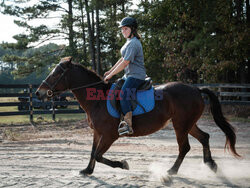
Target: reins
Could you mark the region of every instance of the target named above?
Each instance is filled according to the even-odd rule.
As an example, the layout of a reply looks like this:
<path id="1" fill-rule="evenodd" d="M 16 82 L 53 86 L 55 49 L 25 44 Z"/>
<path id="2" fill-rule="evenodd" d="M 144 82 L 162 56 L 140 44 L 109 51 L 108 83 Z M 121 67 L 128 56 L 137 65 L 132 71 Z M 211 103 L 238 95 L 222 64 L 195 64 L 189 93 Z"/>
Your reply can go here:
<path id="1" fill-rule="evenodd" d="M 102 79 L 101 81 L 89 84 L 86 85 L 73 88 L 68 88 L 67 90 L 63 91 L 59 91 L 53 92 L 52 90 L 49 92 L 52 92 L 51 95 L 55 94 L 54 95 L 61 93 L 63 93 L 67 91 L 73 91 L 79 89 L 85 88 L 93 86 L 98 85 L 102 83 L 104 83 L 104 82 Z M 47 94 L 48 96 L 48 93 Z"/>
<path id="2" fill-rule="evenodd" d="M 79 89 L 93 86 L 98 85 L 101 83 L 105 83 L 104 82 L 102 79 L 101 81 L 89 84 L 82 86 L 77 87 L 70 89 L 67 90 L 71 90 L 71 91 Z"/>

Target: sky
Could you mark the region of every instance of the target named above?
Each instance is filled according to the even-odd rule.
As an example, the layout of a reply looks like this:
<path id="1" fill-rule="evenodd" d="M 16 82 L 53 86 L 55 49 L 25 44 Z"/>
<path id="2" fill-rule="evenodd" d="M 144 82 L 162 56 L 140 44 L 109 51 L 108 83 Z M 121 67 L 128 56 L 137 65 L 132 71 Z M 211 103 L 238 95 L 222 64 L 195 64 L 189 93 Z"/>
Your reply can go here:
<path id="1" fill-rule="evenodd" d="M 15 17 L 15 16 L 5 15 L 1 13 L 1 8 L 0 8 L 0 24 L 1 24 L 1 30 L 0 30 L 0 43 L 2 43 L 2 42 L 16 42 L 16 40 L 15 39 L 13 39 L 13 36 L 17 34 L 22 34 L 22 33 L 25 33 L 25 29 L 22 28 L 17 26 L 14 22 L 14 20 L 18 20 L 18 17 Z M 30 6 L 30 5 L 36 4 L 38 2 L 38 0 L 32 0 L 27 4 L 26 2 L 24 5 L 23 4 L 19 4 L 20 7 L 29 5 Z M 38 25 L 38 23 L 36 23 L 37 21 L 35 22 L 35 25 Z M 9 3 L 11 5 L 12 3 Z M 8 4 L 8 2 L 6 2 Z"/>
<path id="2" fill-rule="evenodd" d="M 5 42 L 15 42 L 16 40 L 11 37 L 13 36 L 20 33 L 24 32 L 25 31 L 21 28 L 20 28 L 15 24 L 14 23 L 14 18 L 15 17 L 11 16 L 4 15 L 0 13 L 0 21 L 1 25 L 0 36 L 0 43 Z"/>
<path id="3" fill-rule="evenodd" d="M 0 32 L 0 43 L 5 42 L 16 42 L 16 40 L 12 38 L 14 35 L 18 34 L 25 33 L 25 31 L 24 29 L 17 26 L 14 22 L 15 19 L 17 19 L 17 17 L 7 15 L 3 15 L 0 11 L 0 23 L 1 27 Z M 130 8 L 134 8 L 138 7 L 135 5 L 138 4 L 139 0 L 133 0 L 133 6 Z M 65 41 L 56 41 L 58 43 L 65 43 Z M 39 24 L 41 24 L 42 20 L 39 20 Z M 48 23 L 48 19 L 47 21 L 46 19 L 46 26 Z M 53 23 L 52 23 L 48 25 L 53 25 Z M 33 0 L 34 2 L 38 0 Z M 49 20 L 50 23 L 52 21 L 50 20 Z M 33 23 L 36 25 L 38 24 Z M 54 42 L 56 42 L 55 41 L 51 41 Z"/>
<path id="4" fill-rule="evenodd" d="M 0 44 L 3 42 L 16 42 L 15 38 L 14 40 L 13 37 L 14 35 L 19 34 L 25 33 L 25 29 L 17 26 L 14 22 L 14 20 L 21 20 L 14 16 L 5 15 L 0 12 L 0 22 L 1 26 L 0 35 Z M 46 25 L 50 27 L 54 28 L 53 26 L 57 25 L 59 17 L 57 20 L 57 18 L 55 19 L 38 19 L 31 21 L 27 22 L 33 26 L 38 26 L 42 24 Z M 52 41 L 50 42 L 55 42 L 60 44 L 65 43 L 64 39 L 63 41 Z M 5 29 L 2 29 L 3 28 Z"/>

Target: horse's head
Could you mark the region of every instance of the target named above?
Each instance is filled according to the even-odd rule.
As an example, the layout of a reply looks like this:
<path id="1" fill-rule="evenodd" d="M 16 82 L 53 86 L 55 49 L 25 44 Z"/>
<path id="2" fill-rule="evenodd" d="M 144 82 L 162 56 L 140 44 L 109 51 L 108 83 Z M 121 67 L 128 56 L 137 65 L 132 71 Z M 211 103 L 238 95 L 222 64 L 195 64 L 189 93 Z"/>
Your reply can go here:
<path id="1" fill-rule="evenodd" d="M 62 59 L 61 59 L 60 63 L 55 67 L 47 77 L 41 84 L 37 90 L 36 93 L 37 97 L 41 99 L 45 99 L 45 98 L 49 99 L 56 95 L 58 95 L 63 92 L 70 88 L 69 87 L 67 77 L 68 70 L 71 68 L 72 64 L 71 62 L 72 58 L 73 57 L 67 57 Z"/>

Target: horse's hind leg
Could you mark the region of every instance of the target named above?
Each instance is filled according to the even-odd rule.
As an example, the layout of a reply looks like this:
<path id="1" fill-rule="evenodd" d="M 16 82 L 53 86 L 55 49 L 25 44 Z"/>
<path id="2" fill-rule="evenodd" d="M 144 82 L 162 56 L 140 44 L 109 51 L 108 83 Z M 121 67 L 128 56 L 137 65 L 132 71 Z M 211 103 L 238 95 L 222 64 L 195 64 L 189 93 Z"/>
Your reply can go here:
<path id="1" fill-rule="evenodd" d="M 196 124 L 192 127 L 192 128 L 190 132 L 189 133 L 194 137 L 202 144 L 203 148 L 203 153 L 204 163 L 208 165 L 210 169 L 214 171 L 215 173 L 217 170 L 217 166 L 215 162 L 212 158 L 210 149 L 209 144 L 209 134 L 206 133 L 199 129 Z"/>
<path id="2" fill-rule="evenodd" d="M 188 152 L 190 149 L 190 147 L 188 139 L 188 134 L 186 130 L 179 129 L 174 122 L 173 122 L 176 134 L 177 140 L 179 147 L 179 154 L 174 164 L 170 170 L 168 170 L 168 174 L 173 175 L 173 174 L 177 174 L 179 168 L 185 156 Z"/>

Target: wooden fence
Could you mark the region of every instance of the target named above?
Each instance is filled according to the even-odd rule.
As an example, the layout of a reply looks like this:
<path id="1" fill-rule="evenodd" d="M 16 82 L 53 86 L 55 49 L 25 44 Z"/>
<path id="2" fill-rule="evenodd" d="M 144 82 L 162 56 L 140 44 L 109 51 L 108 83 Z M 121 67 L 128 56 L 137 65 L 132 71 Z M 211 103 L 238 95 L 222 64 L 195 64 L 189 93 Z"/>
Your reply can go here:
<path id="1" fill-rule="evenodd" d="M 0 110 L 0 116 L 4 116 L 23 115 L 29 115 L 30 117 L 30 121 L 33 121 L 33 115 L 36 114 L 50 114 L 52 115 L 52 119 L 55 120 L 56 114 L 65 114 L 80 113 L 84 113 L 84 111 L 79 107 L 79 103 L 76 100 L 72 101 L 54 101 L 53 99 L 50 101 L 45 102 L 41 101 L 35 101 L 35 103 L 33 99 L 35 96 L 35 92 L 38 86 L 39 85 L 26 84 L 10 85 L 6 85 L 0 84 L 0 98 L 7 97 L 14 97 L 12 98 L 21 97 L 28 97 L 28 101 L 26 102 L 0 102 L 0 107 L 13 106 L 28 105 L 28 110 L 24 110 L 7 112 L 1 112 Z M 55 106 L 59 105 L 78 106 L 78 109 L 56 109 Z M 34 103 L 37 105 L 45 106 L 49 106 L 53 107 L 51 109 L 35 110 L 34 109 Z M 73 93 L 65 93 L 61 96 L 68 97 L 73 97 Z"/>
<path id="2" fill-rule="evenodd" d="M 208 88 L 214 91 L 218 97 L 220 101 L 221 104 L 240 105 L 250 105 L 250 84 L 194 84 L 194 86 L 196 86 L 200 88 Z"/>
<path id="3" fill-rule="evenodd" d="M 0 112 L 0 116 L 24 115 L 30 115 L 30 121 L 33 121 L 33 114 L 51 114 L 54 121 L 56 114 L 84 113 L 84 111 L 80 108 L 74 110 L 72 109 L 55 109 L 55 105 L 79 106 L 79 103 L 76 101 L 61 102 L 61 101 L 39 102 L 35 102 L 44 105 L 49 105 L 53 108 L 49 110 L 43 109 L 45 110 L 34 110 L 34 103 L 32 99 L 36 96 L 34 93 L 38 85 L 24 84 L 20 85 L 6 85 L 0 84 L 0 97 L 27 97 L 29 98 L 28 102 L 0 102 L 0 107 L 9 106 L 18 106 L 22 103 L 27 103 L 25 104 L 29 106 L 28 110 L 17 111 L 9 112 Z M 216 93 L 220 100 L 221 104 L 240 105 L 250 105 L 250 84 L 193 84 L 200 88 L 210 88 Z M 73 97 L 72 93 L 66 93 L 62 95 L 68 97 Z M 23 92 L 25 88 L 26 92 Z M 204 95 L 205 99 L 207 97 Z M 205 101 L 208 103 L 208 100 Z"/>

